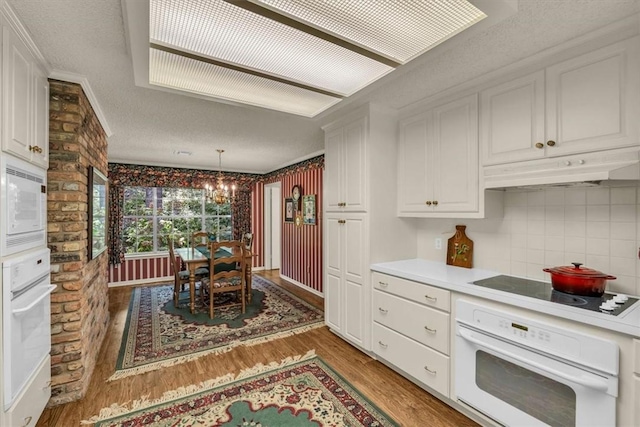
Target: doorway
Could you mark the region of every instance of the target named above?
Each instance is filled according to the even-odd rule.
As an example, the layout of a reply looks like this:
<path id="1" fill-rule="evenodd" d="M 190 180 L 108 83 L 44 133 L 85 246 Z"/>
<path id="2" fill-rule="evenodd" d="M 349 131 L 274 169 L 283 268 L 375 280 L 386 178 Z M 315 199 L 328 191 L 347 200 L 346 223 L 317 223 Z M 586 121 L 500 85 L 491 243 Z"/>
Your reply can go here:
<path id="1" fill-rule="evenodd" d="M 264 265 L 266 270 L 280 269 L 281 265 L 281 182 L 277 182 L 264 185 Z"/>

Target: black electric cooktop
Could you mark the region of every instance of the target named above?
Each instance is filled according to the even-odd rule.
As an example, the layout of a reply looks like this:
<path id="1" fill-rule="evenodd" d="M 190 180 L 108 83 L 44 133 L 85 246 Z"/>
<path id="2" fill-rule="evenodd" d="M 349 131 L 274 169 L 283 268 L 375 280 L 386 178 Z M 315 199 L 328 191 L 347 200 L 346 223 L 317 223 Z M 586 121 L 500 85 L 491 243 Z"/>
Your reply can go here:
<path id="1" fill-rule="evenodd" d="M 624 303 L 616 304 L 614 310 L 607 310 L 600 308 L 603 303 L 612 299 L 617 295 L 605 292 L 602 296 L 597 297 L 579 296 L 554 290 L 551 284 L 534 280 L 503 275 L 497 276 L 472 282 L 475 285 L 533 298 L 576 307 L 598 312 L 601 312 L 613 315 L 618 315 L 638 301 L 638 298 L 630 297 Z"/>

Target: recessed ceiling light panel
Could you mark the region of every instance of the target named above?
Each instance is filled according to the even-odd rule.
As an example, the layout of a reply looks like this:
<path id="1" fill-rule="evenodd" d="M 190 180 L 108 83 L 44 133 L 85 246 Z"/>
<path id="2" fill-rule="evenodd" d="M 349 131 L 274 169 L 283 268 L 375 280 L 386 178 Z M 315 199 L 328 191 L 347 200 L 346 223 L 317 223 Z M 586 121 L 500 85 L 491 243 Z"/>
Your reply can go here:
<path id="1" fill-rule="evenodd" d="M 196 53 L 270 74 L 346 96 L 350 95 L 391 71 L 391 67 L 309 34 L 219 0 L 192 0 L 188 1 L 166 0 L 152 0 L 150 7 L 150 41 Z"/>
<path id="2" fill-rule="evenodd" d="M 247 0 L 264 6 L 367 48 L 400 62 L 405 63 L 441 42 L 487 17 L 484 13 L 466 0 L 329 0 Z"/>
<path id="3" fill-rule="evenodd" d="M 233 70 L 151 48 L 149 64 L 150 73 L 149 78 L 151 84 L 253 105 L 289 113 L 311 117 L 340 101 L 340 99 L 253 75 Z"/>

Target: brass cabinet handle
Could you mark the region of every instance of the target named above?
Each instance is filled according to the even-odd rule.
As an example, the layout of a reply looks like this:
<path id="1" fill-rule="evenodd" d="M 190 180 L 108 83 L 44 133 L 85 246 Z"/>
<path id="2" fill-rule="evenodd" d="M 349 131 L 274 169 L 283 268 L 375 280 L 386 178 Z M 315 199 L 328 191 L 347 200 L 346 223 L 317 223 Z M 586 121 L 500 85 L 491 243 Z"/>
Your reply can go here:
<path id="1" fill-rule="evenodd" d="M 387 314 L 388 312 L 388 310 L 384 309 L 380 307 L 379 306 L 379 311 L 383 314 Z"/>
<path id="2" fill-rule="evenodd" d="M 387 348 L 389 346 L 381 341 L 380 341 L 378 342 L 381 347 L 383 348 Z"/>
<path id="3" fill-rule="evenodd" d="M 24 427 L 28 426 L 31 422 L 32 418 L 32 416 L 29 416 L 24 419 L 24 421 L 25 421 L 23 425 L 23 427 Z"/>
<path id="4" fill-rule="evenodd" d="M 388 283 L 379 281 L 379 285 L 382 287 L 386 287 L 384 288 L 388 287 Z"/>
<path id="5" fill-rule="evenodd" d="M 337 204 L 339 205 L 337 206 L 344 207 L 346 206 L 346 202 L 341 202 Z"/>
<path id="6" fill-rule="evenodd" d="M 547 145 L 551 147 L 554 146 L 555 146 L 556 142 L 552 140 L 548 140 L 550 141 L 547 141 Z"/>
<path id="7" fill-rule="evenodd" d="M 429 206 L 433 205 L 432 204 L 432 202 L 430 201 L 426 201 L 426 205 Z"/>
<path id="8" fill-rule="evenodd" d="M 430 370 L 428 366 L 424 366 L 424 370 L 433 375 L 437 374 L 437 371 L 433 370 Z"/>
<path id="9" fill-rule="evenodd" d="M 425 293 L 424 297 L 429 300 L 435 302 L 437 301 L 437 297 L 432 297 L 426 294 Z"/>
<path id="10" fill-rule="evenodd" d="M 435 334 L 437 331 L 436 329 L 432 329 L 427 326 L 424 326 L 424 328 L 427 332 Z"/>
<path id="11" fill-rule="evenodd" d="M 436 200 L 437 201 L 433 201 L 433 205 L 436 206 L 438 205 L 438 201 Z"/>
<path id="12" fill-rule="evenodd" d="M 338 220 L 338 223 L 342 224 L 346 223 L 346 220 Z"/>
<path id="13" fill-rule="evenodd" d="M 544 148 L 544 144 L 539 142 L 535 144 L 535 147 L 539 149 L 540 149 Z"/>

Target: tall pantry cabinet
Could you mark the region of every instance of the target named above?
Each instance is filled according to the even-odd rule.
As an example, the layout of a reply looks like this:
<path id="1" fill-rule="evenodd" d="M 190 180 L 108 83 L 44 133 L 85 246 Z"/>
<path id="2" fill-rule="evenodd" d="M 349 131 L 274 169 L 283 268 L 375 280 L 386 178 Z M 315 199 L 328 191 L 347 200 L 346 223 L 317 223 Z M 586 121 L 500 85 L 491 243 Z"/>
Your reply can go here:
<path id="1" fill-rule="evenodd" d="M 325 134 L 324 231 L 324 276 L 325 322 L 330 329 L 347 341 L 365 351 L 371 351 L 371 275 L 369 267 L 371 263 L 415 257 L 417 246 L 416 238 L 408 222 L 396 216 L 396 145 L 397 123 L 395 113 L 373 105 L 368 104 L 323 127 Z"/>

